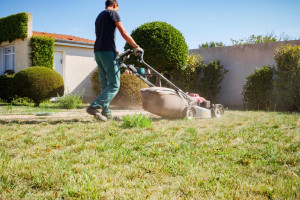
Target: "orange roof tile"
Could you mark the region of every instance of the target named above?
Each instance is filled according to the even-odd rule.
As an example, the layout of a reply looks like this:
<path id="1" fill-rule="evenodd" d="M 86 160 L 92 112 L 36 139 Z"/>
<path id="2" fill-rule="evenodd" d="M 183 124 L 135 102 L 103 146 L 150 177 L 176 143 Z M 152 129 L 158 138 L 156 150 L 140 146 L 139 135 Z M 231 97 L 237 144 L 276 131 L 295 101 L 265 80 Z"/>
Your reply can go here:
<path id="1" fill-rule="evenodd" d="M 51 33 L 41 32 L 33 31 L 33 36 L 47 37 L 51 37 L 55 39 L 61 40 L 72 41 L 88 43 L 90 43 L 94 44 L 95 42 L 95 41 L 87 39 L 74 36 L 68 35 L 59 34 Z"/>

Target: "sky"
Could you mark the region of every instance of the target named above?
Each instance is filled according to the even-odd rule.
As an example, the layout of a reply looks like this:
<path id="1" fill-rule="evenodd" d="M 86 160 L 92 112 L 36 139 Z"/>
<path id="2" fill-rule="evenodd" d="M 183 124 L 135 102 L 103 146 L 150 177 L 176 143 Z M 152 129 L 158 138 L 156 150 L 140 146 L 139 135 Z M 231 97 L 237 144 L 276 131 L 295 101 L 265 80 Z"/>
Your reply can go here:
<path id="1" fill-rule="evenodd" d="M 118 0 L 119 4 L 119 13 L 122 23 L 129 34 L 135 29 L 144 23 L 156 21 L 162 21 L 170 24 L 180 31 L 185 38 L 189 49 L 194 49 L 198 48 L 200 44 L 212 41 L 217 42 L 222 42 L 227 45 L 231 45 L 231 38 L 236 40 L 246 38 L 253 34 L 258 35 L 265 35 L 272 33 L 278 36 L 284 33 L 294 39 L 300 39 L 300 0 L 197 0 L 193 1 L 181 0 Z M 104 9 L 105 0 L 0 0 L 0 18 L 22 12 L 29 12 L 33 14 L 33 30 L 38 31 L 52 33 L 65 34 L 95 40 L 94 22 L 99 13 Z M 116 44 L 118 50 L 124 50 L 125 41 L 117 31 Z"/>

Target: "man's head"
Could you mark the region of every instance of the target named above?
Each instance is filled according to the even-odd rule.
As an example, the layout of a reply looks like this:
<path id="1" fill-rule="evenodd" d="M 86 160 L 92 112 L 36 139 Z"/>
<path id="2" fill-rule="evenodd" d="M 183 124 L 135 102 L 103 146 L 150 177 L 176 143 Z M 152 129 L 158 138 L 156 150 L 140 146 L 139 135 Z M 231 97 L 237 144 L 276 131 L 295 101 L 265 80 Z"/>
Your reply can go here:
<path id="1" fill-rule="evenodd" d="M 108 9 L 112 9 L 116 11 L 118 11 L 119 8 L 118 3 L 116 0 L 106 0 L 105 5 L 107 10 Z"/>

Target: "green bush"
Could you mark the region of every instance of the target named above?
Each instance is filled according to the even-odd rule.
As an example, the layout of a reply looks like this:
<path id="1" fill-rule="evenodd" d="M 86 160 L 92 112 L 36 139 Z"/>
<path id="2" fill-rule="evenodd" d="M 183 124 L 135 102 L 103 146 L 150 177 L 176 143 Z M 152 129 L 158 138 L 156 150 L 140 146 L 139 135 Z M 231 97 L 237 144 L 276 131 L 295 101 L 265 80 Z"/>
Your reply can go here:
<path id="1" fill-rule="evenodd" d="M 200 76 L 199 83 L 198 88 L 199 86 L 200 95 L 211 101 L 213 103 L 217 103 L 217 96 L 221 90 L 221 86 L 220 85 L 224 77 L 224 75 L 229 71 L 225 69 L 224 68 L 222 64 L 221 66 L 220 60 L 214 60 L 207 64 L 203 65 L 203 66 L 200 71 Z"/>
<path id="2" fill-rule="evenodd" d="M 79 94 L 74 94 L 68 93 L 70 94 L 66 94 L 62 97 L 59 97 L 58 103 L 60 108 L 67 109 L 73 109 L 77 108 L 83 104 L 83 96 L 84 92 L 83 92 Z"/>
<path id="3" fill-rule="evenodd" d="M 140 89 L 149 87 L 148 86 L 148 85 L 140 79 L 134 75 L 128 74 L 121 74 L 120 79 L 120 88 L 118 93 L 112 101 L 111 103 L 122 107 L 140 105 L 141 103 L 141 96 Z M 93 85 L 93 89 L 95 93 L 95 95 L 99 95 L 101 91 L 100 90 L 100 84 L 98 80 L 98 69 L 97 69 L 92 73 L 91 80 Z"/>
<path id="4" fill-rule="evenodd" d="M 30 106 L 34 104 L 34 102 L 32 101 L 33 100 L 27 97 L 17 97 L 15 98 L 11 101 L 12 105 L 25 106 Z"/>
<path id="5" fill-rule="evenodd" d="M 199 55 L 190 55 L 188 58 L 188 63 L 186 66 L 179 69 L 175 70 L 170 73 L 171 75 L 171 80 L 173 83 L 184 91 L 187 91 L 191 93 L 199 93 L 199 86 L 198 88 L 199 80 L 199 76 L 201 69 L 203 66 L 203 60 L 201 56 Z"/>
<path id="6" fill-rule="evenodd" d="M 144 49 L 145 53 L 144 59 L 146 63 L 158 70 L 162 72 L 172 70 L 178 67 L 182 67 L 187 64 L 188 56 L 188 47 L 184 38 L 182 34 L 175 28 L 169 24 L 165 23 L 166 22 L 154 21 L 156 22 L 146 23 L 140 26 L 133 31 L 131 35 L 140 47 Z M 130 63 L 139 66 L 139 64 L 133 55 L 128 61 Z M 127 42 L 124 50 L 132 48 Z"/>
<path id="7" fill-rule="evenodd" d="M 15 94 L 21 97 L 27 97 L 33 100 L 37 107 L 43 100 L 48 100 L 52 97 L 54 97 L 58 95 L 62 96 L 64 92 L 64 83 L 62 77 L 58 73 L 51 69 L 44 67 L 40 67 L 31 67 L 24 69 L 17 73 L 13 79 L 13 86 Z"/>
<path id="8" fill-rule="evenodd" d="M 224 76 L 228 71 L 220 64 L 220 60 L 214 60 L 216 61 L 211 61 L 211 62 L 202 66 L 199 74 L 200 78 L 199 79 L 199 84 L 198 84 L 200 95 L 211 101 L 213 103 L 217 103 L 217 95 L 219 94 L 221 87 L 220 85 L 224 77 Z"/>
<path id="9" fill-rule="evenodd" d="M 24 39 L 27 37 L 28 25 L 28 17 L 27 13 L 23 12 L 24 13 L 15 14 L 4 18 L 0 18 L 0 44 L 3 42 L 7 41 L 11 42 L 17 39 Z"/>
<path id="10" fill-rule="evenodd" d="M 140 89 L 144 88 L 148 88 L 148 85 L 136 76 L 135 75 L 127 74 L 121 74 L 120 81 L 121 81 L 120 88 L 120 89 L 116 97 L 117 98 L 114 98 L 112 103 L 118 105 L 123 106 L 132 105 L 130 106 L 140 105 L 141 103 L 141 96 Z"/>
<path id="11" fill-rule="evenodd" d="M 0 78 L 0 99 L 2 99 L 8 102 L 11 102 L 13 100 L 14 94 L 12 86 L 12 82 L 14 77 L 14 75 L 1 75 Z"/>
<path id="12" fill-rule="evenodd" d="M 91 79 L 90 79 L 92 83 L 92 88 L 94 92 L 94 94 L 98 96 L 100 94 L 101 90 L 99 81 L 98 76 L 98 68 L 97 68 L 92 72 L 91 77 Z"/>
<path id="13" fill-rule="evenodd" d="M 276 78 L 274 82 L 274 86 L 276 87 L 276 93 L 280 98 L 282 102 L 287 106 L 290 111 L 300 111 L 300 46 L 295 45 L 293 46 L 289 44 L 277 49 L 274 58 L 277 64 L 277 67 L 275 71 Z"/>
<path id="14" fill-rule="evenodd" d="M 122 127 L 125 128 L 139 128 L 148 127 L 152 127 L 152 120 L 141 114 L 137 115 L 138 114 L 134 114 L 133 116 L 128 115 L 121 117 L 123 118 L 123 122 Z"/>
<path id="15" fill-rule="evenodd" d="M 31 51 L 31 55 L 32 65 L 35 66 L 42 66 L 47 67 L 52 69 L 53 68 L 54 58 L 54 41 L 56 41 L 52 38 L 46 37 L 32 37 L 31 40 L 30 45 L 32 50 Z"/>
<path id="16" fill-rule="evenodd" d="M 275 104 L 275 99 L 273 89 L 273 69 L 269 66 L 265 66 L 263 67 L 255 70 L 255 72 L 250 75 L 246 77 L 247 81 L 243 88 L 243 93 L 242 91 L 244 105 L 247 109 L 256 110 L 270 110 Z"/>
<path id="17" fill-rule="evenodd" d="M 212 61 L 208 64 L 204 64 L 201 56 L 197 55 L 190 55 L 189 57 L 187 66 L 176 70 L 171 72 L 171 80 L 180 88 L 184 91 L 191 93 L 197 93 L 201 96 L 209 100 L 213 103 L 217 103 L 217 95 L 220 91 L 221 87 L 220 84 L 223 80 L 224 76 L 228 71 L 221 65 L 219 60 Z"/>

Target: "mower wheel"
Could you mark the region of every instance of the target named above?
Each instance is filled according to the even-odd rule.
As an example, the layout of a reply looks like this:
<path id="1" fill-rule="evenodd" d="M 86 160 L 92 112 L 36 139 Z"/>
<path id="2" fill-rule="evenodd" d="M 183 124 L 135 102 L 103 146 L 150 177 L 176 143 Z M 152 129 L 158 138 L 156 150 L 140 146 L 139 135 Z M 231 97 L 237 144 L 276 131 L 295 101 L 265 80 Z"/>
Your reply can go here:
<path id="1" fill-rule="evenodd" d="M 211 109 L 211 111 L 212 117 L 216 117 L 217 118 L 221 117 L 224 113 L 224 108 L 221 104 L 217 104 L 212 106 L 214 107 Z"/>
<path id="2" fill-rule="evenodd" d="M 194 108 L 192 106 L 188 106 L 186 109 L 185 113 L 185 117 L 190 120 L 195 118 L 196 113 L 195 112 Z"/>

